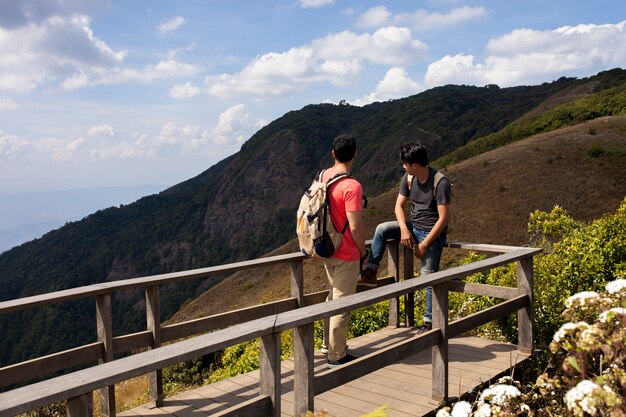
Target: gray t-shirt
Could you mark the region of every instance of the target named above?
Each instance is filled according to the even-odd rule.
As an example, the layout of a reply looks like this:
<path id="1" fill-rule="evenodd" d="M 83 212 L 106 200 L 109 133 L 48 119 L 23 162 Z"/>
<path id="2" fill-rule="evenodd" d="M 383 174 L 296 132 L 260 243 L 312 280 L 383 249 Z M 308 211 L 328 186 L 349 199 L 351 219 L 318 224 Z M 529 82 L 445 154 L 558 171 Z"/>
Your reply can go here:
<path id="1" fill-rule="evenodd" d="M 418 228 L 428 232 L 432 229 L 439 218 L 437 205 L 450 204 L 450 198 L 451 188 L 449 180 L 445 177 L 441 179 L 437 187 L 437 194 L 435 199 L 433 191 L 435 173 L 438 172 L 429 166 L 429 177 L 423 185 L 416 177 L 413 177 L 410 192 L 407 181 L 408 173 L 403 176 L 399 191 L 400 194 L 406 197 L 410 197 L 412 204 L 411 210 L 409 218 Z"/>

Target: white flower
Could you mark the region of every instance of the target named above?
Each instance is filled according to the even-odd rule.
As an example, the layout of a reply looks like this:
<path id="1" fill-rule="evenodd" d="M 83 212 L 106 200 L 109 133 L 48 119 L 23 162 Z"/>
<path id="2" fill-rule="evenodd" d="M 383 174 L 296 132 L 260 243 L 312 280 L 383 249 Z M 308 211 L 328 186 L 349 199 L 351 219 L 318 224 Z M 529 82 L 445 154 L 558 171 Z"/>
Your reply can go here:
<path id="1" fill-rule="evenodd" d="M 579 340 L 579 347 L 588 350 L 596 348 L 600 348 L 602 343 L 603 333 L 599 328 L 594 325 L 584 330 L 580 333 Z"/>
<path id="2" fill-rule="evenodd" d="M 586 322 L 581 322 L 575 323 L 567 322 L 569 323 L 564 323 L 554 335 L 553 340 L 558 343 L 563 340 L 569 335 L 573 334 L 577 330 L 584 330 L 590 327 Z"/>
<path id="3" fill-rule="evenodd" d="M 565 301 L 565 305 L 568 309 L 574 306 L 583 306 L 591 304 L 595 300 L 599 299 L 599 295 L 597 292 L 589 291 L 585 291 L 572 295 Z"/>
<path id="4" fill-rule="evenodd" d="M 518 397 L 521 393 L 518 388 L 510 385 L 501 385 L 497 384 L 488 388 L 481 393 L 479 400 L 484 401 L 488 401 L 492 404 L 501 405 L 506 405 L 511 398 Z"/>
<path id="5" fill-rule="evenodd" d="M 442 408 L 437 412 L 435 417 L 451 417 L 450 413 L 449 413 L 447 408 Z"/>
<path id="6" fill-rule="evenodd" d="M 602 388 L 590 380 L 584 380 L 580 382 L 566 393 L 565 397 L 567 408 L 576 415 L 582 415 L 581 411 L 590 415 L 593 416 L 597 413 L 596 401 L 594 399 L 593 392 Z"/>
<path id="7" fill-rule="evenodd" d="M 626 308 L 618 307 L 614 308 L 611 308 L 611 309 L 600 314 L 599 319 L 600 323 L 607 323 L 611 320 L 617 315 L 626 316 Z"/>
<path id="8" fill-rule="evenodd" d="M 481 403 L 477 408 L 477 409 L 474 414 L 474 417 L 490 417 L 491 415 L 491 407 L 490 405 L 485 403 Z"/>
<path id="9" fill-rule="evenodd" d="M 508 383 L 509 385 L 515 382 L 511 376 L 504 376 L 500 378 L 499 378 L 497 382 L 495 383 L 499 384 L 503 384 Z"/>
<path id="10" fill-rule="evenodd" d="M 451 413 L 451 417 L 469 417 L 471 413 L 472 409 L 472 405 L 465 401 L 460 401 L 455 404 L 452 409 Z"/>
<path id="11" fill-rule="evenodd" d="M 610 282 L 606 284 L 606 289 L 608 293 L 612 294 L 616 294 L 626 290 L 626 279 L 617 279 L 615 280 Z"/>

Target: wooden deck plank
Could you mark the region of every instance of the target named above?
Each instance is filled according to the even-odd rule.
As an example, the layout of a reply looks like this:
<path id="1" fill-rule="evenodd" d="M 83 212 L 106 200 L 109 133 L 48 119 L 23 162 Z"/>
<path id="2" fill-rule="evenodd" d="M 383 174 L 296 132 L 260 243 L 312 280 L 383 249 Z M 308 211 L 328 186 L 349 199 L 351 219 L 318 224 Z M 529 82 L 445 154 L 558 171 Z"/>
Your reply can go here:
<path id="1" fill-rule="evenodd" d="M 227 408 L 227 406 L 212 399 L 201 395 L 195 391 L 185 391 L 187 392 L 179 393 L 171 398 L 176 399 L 188 405 L 194 409 L 205 414 L 209 412 L 213 413 Z"/>
<path id="2" fill-rule="evenodd" d="M 390 402 L 389 397 L 382 393 L 380 389 L 371 390 L 365 389 L 365 384 L 357 384 L 358 386 L 347 384 L 337 388 L 333 391 L 347 398 L 367 399 L 367 403 L 371 404 L 370 411 L 377 409 Z M 405 401 L 398 401 L 388 408 L 389 414 L 393 411 L 393 414 L 398 416 L 413 416 L 426 413 L 429 409 L 418 404 L 414 398 L 407 397 Z"/>
<path id="3" fill-rule="evenodd" d="M 327 410 L 332 417 L 359 417 L 388 403 L 388 417 L 421 416 L 437 408 L 439 403 L 431 399 L 432 382 L 431 351 L 427 349 L 404 360 L 381 369 L 315 397 L 315 410 Z M 508 370 L 510 366 L 523 360 L 528 356 L 518 352 L 515 346 L 468 336 L 463 336 L 450 341 L 449 386 L 449 396 L 457 396 Z M 258 370 L 177 395 L 166 400 L 166 405 L 158 410 L 140 407 L 119 414 L 128 417 L 139 415 L 151 416 L 200 417 L 213 414 L 257 396 L 260 374 Z M 357 355 L 364 355 L 418 335 L 414 328 L 390 328 L 349 340 L 350 350 Z M 294 361 L 290 359 L 281 363 L 281 416 L 294 417 L 293 375 Z M 326 356 L 317 350 L 314 359 L 316 373 L 326 370 Z"/>
<path id="4" fill-rule="evenodd" d="M 372 375 L 372 378 L 365 379 L 364 377 L 344 385 L 344 387 L 351 387 L 362 391 L 364 395 L 379 395 L 387 399 L 382 404 L 390 402 L 397 402 L 395 400 L 401 403 L 410 403 L 419 404 L 421 403 L 414 393 L 390 387 L 385 383 L 385 378 Z"/>
<path id="5" fill-rule="evenodd" d="M 350 415 L 362 416 L 362 415 L 373 411 L 380 407 L 380 405 L 372 402 L 361 397 L 346 396 L 339 391 L 335 389 L 319 395 L 315 400 L 317 409 L 317 402 L 325 401 L 330 404 L 334 404 L 333 408 L 337 406 L 342 406 L 349 410 Z M 413 417 L 406 414 L 401 417 Z M 333 415 L 340 416 L 340 414 L 333 413 Z M 329 410 L 331 410 L 330 405 L 329 406 Z"/>

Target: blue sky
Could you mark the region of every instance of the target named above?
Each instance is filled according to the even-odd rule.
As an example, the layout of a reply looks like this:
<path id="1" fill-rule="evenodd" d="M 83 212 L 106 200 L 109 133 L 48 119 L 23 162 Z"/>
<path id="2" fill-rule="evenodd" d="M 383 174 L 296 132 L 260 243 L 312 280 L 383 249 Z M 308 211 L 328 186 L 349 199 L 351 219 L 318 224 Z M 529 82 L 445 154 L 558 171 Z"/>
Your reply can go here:
<path id="1" fill-rule="evenodd" d="M 439 85 L 452 84 L 515 86 L 549 82 L 563 76 L 584 77 L 615 67 L 626 68 L 626 4 L 621 0 L 573 1 L 569 0 L 481 1 L 444 0 L 412 1 L 286 0 L 282 1 L 172 0 L 0 0 L 0 194 L 32 191 L 147 184 L 172 185 L 196 175 L 236 151 L 257 129 L 288 112 L 314 103 L 347 101 L 355 106 L 407 96 Z"/>

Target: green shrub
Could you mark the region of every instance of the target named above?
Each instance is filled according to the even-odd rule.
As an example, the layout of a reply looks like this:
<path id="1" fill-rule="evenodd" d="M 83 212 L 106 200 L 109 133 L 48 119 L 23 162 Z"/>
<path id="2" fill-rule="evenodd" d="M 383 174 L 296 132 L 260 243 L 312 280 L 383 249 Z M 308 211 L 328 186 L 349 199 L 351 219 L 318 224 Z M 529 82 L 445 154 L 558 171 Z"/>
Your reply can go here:
<path id="1" fill-rule="evenodd" d="M 556 330 L 563 324 L 562 307 L 565 300 L 572 295 L 582 291 L 600 291 L 610 280 L 626 277 L 626 198 L 614 214 L 606 215 L 588 224 L 574 220 L 566 211 L 557 206 L 550 212 L 535 211 L 531 214 L 528 229 L 532 245 L 543 248 L 543 254 L 534 257 L 535 335 L 536 348 L 544 352 L 536 355 L 537 367 L 543 367 L 548 360 L 546 352 Z M 449 303 L 451 320 L 476 312 L 493 305 L 498 301 L 491 298 L 451 293 Z M 516 343 L 517 333 L 516 315 L 512 315 L 481 327 L 474 334 L 496 340 Z M 502 286 L 515 287 L 517 282 L 515 265 L 506 265 L 492 270 L 470 276 L 466 280 L 471 282 Z M 473 262 L 481 259 L 481 255 L 471 252 L 463 262 Z"/>
<path id="2" fill-rule="evenodd" d="M 594 158 L 596 158 L 602 156 L 605 152 L 603 148 L 596 146 L 589 148 L 588 152 L 588 155 Z"/>

